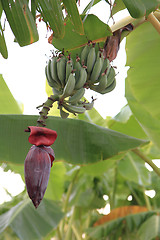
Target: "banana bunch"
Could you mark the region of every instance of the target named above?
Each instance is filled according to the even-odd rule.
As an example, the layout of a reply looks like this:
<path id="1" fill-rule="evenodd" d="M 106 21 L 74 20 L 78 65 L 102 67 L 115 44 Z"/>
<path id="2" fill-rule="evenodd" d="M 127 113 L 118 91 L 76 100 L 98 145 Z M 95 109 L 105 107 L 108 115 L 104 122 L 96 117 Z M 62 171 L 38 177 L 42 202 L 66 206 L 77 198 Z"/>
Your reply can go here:
<path id="1" fill-rule="evenodd" d="M 115 71 L 113 67 L 111 67 L 110 62 L 107 58 L 105 59 L 104 60 L 103 54 L 103 50 L 99 49 L 97 53 L 96 51 L 95 44 L 87 44 L 83 49 L 81 53 L 81 64 L 86 66 L 87 68 L 87 81 L 86 85 L 91 89 L 99 93 L 103 94 L 107 93 L 111 91 L 115 88 L 116 84 L 115 75 Z"/>
<path id="2" fill-rule="evenodd" d="M 103 54 L 103 50 L 98 47 L 98 50 L 96 44 L 89 42 L 83 49 L 79 58 L 78 55 L 75 61 L 73 61 L 70 54 L 66 57 L 62 52 L 57 56 L 53 56 L 49 61 L 45 68 L 45 72 L 48 83 L 52 89 L 54 94 L 59 95 L 59 99 L 58 106 L 62 118 L 68 118 L 69 113 L 78 114 L 83 113 L 87 110 L 92 109 L 94 104 L 94 99 L 90 102 L 83 101 L 82 99 L 85 93 L 85 88 L 89 88 L 99 93 L 103 94 L 107 93 L 111 91 L 115 88 L 116 84 L 115 75 L 115 71 L 113 67 L 111 67 L 110 62 L 107 58 L 104 60 Z"/>

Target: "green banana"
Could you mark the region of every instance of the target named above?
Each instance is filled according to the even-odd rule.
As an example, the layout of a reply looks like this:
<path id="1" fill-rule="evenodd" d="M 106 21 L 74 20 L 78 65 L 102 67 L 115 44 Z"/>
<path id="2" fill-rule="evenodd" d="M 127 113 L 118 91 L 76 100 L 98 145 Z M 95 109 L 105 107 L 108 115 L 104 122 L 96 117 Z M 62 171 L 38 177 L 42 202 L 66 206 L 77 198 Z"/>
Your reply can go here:
<path id="1" fill-rule="evenodd" d="M 101 74 L 105 72 L 106 71 L 108 75 L 108 71 L 109 72 L 111 66 L 110 63 L 110 61 L 106 58 L 103 63 L 103 68 L 102 66 Z"/>
<path id="2" fill-rule="evenodd" d="M 102 70 L 104 59 L 103 60 L 103 56 L 100 52 L 98 55 L 92 71 L 90 78 L 91 82 L 94 83 L 96 82 L 100 75 Z"/>
<path id="3" fill-rule="evenodd" d="M 51 76 L 50 70 L 50 66 L 51 60 L 49 60 L 49 61 L 45 68 L 45 72 L 48 84 L 49 84 L 49 86 L 54 88 L 59 89 L 59 86 L 56 81 L 53 80 Z"/>
<path id="4" fill-rule="evenodd" d="M 68 80 L 64 88 L 63 93 L 61 97 L 64 98 L 65 98 L 71 95 L 75 87 L 75 78 L 73 74 L 74 73 L 70 73 Z"/>
<path id="5" fill-rule="evenodd" d="M 93 44 L 88 54 L 87 61 L 87 72 L 89 75 L 90 76 L 92 70 L 96 60 L 96 56 L 95 47 Z"/>
<path id="6" fill-rule="evenodd" d="M 107 74 L 103 73 L 101 77 L 98 85 L 93 85 L 95 86 L 91 87 L 91 89 L 97 92 L 101 92 L 101 91 L 105 90 L 105 89 L 107 86 L 108 81 L 107 78 Z"/>
<path id="7" fill-rule="evenodd" d="M 75 89 L 77 90 L 83 87 L 87 80 L 87 73 L 85 68 L 83 67 L 81 67 L 80 71 L 80 75 L 78 81 L 76 82 Z"/>
<path id="8" fill-rule="evenodd" d="M 73 63 L 72 59 L 69 58 L 69 59 L 66 64 L 66 73 L 65 82 L 67 83 L 70 73 L 73 71 Z"/>
<path id="9" fill-rule="evenodd" d="M 76 70 L 75 73 L 75 77 L 77 83 L 80 76 L 81 65 L 79 61 L 79 58 L 77 58 L 75 64 L 74 65 L 74 69 Z"/>
<path id="10" fill-rule="evenodd" d="M 50 71 L 52 79 L 57 82 L 60 87 L 61 85 L 61 83 L 59 79 L 58 80 L 57 69 L 57 57 L 53 57 L 50 64 Z"/>
<path id="11" fill-rule="evenodd" d="M 114 80 L 110 86 L 106 87 L 107 88 L 102 91 L 99 93 L 104 94 L 110 92 L 116 87 L 116 80 L 114 77 Z"/>
<path id="12" fill-rule="evenodd" d="M 75 104 L 79 101 L 80 101 L 80 99 L 84 96 L 85 92 L 85 89 L 84 88 L 80 88 L 80 89 L 76 91 L 76 92 L 72 97 L 71 95 L 68 101 L 69 103 L 74 105 Z"/>
<path id="13" fill-rule="evenodd" d="M 69 113 L 65 112 L 62 108 L 62 106 L 59 106 L 60 114 L 60 115 L 62 119 L 66 119 L 69 115 Z"/>
<path id="14" fill-rule="evenodd" d="M 57 71 L 58 77 L 60 80 L 63 88 L 65 84 L 66 72 L 66 60 L 65 56 L 59 56 L 61 57 L 57 59 Z"/>
<path id="15" fill-rule="evenodd" d="M 57 95 L 61 95 L 62 94 L 62 90 L 57 90 L 56 88 L 52 88 L 53 94 Z"/>
<path id="16" fill-rule="evenodd" d="M 91 101 L 93 102 L 80 102 L 81 107 L 82 106 L 87 110 L 91 110 L 93 108 L 94 104 L 94 100 Z"/>
<path id="17" fill-rule="evenodd" d="M 80 114 L 84 113 L 86 110 L 84 107 L 75 105 L 68 104 L 64 102 L 63 101 L 62 105 L 67 111 L 72 113 L 75 114 L 77 113 Z"/>
<path id="18" fill-rule="evenodd" d="M 111 67 L 109 72 L 107 76 L 108 80 L 108 82 L 107 87 L 111 85 L 115 78 L 115 71 L 113 67 Z"/>
<path id="19" fill-rule="evenodd" d="M 87 58 L 90 50 L 90 47 L 88 43 L 83 49 L 81 53 L 81 64 L 86 66 L 87 62 Z"/>

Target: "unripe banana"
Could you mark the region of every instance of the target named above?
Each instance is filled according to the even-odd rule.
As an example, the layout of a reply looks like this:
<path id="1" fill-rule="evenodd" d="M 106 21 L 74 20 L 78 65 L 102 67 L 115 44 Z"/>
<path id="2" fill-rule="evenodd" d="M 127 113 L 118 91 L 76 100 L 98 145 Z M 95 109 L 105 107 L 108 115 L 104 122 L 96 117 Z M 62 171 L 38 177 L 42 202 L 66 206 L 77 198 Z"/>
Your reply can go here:
<path id="1" fill-rule="evenodd" d="M 53 94 L 58 95 L 62 95 L 62 90 L 57 90 L 56 88 L 52 88 Z"/>
<path id="2" fill-rule="evenodd" d="M 75 104 L 79 101 L 80 101 L 80 99 L 84 96 L 85 90 L 84 88 L 79 88 L 81 89 L 77 90 L 75 94 L 69 98 L 68 103 L 69 101 L 69 103 L 74 105 Z"/>
<path id="3" fill-rule="evenodd" d="M 112 84 L 102 91 L 99 93 L 104 94 L 110 92 L 116 87 L 116 79 L 114 79 L 114 82 L 113 80 Z"/>
<path id="4" fill-rule="evenodd" d="M 98 55 L 92 71 L 90 78 L 91 82 L 94 83 L 96 82 L 100 75 L 102 70 L 104 60 L 102 55 L 101 54 L 100 52 Z"/>
<path id="5" fill-rule="evenodd" d="M 57 57 L 53 57 L 50 63 L 50 70 L 52 79 L 57 82 L 60 87 L 61 87 L 61 83 L 59 79 L 58 80 L 57 69 Z"/>
<path id="6" fill-rule="evenodd" d="M 107 81 L 107 76 L 104 72 L 101 77 L 98 85 L 93 85 L 95 86 L 91 87 L 91 89 L 97 92 L 101 92 L 100 93 L 104 90 L 105 90 L 106 86 L 107 88 L 108 79 Z"/>
<path id="7" fill-rule="evenodd" d="M 111 67 L 109 72 L 107 76 L 108 80 L 107 88 L 109 86 L 113 83 L 113 82 L 115 78 L 115 71 L 113 67 Z"/>
<path id="8" fill-rule="evenodd" d="M 65 112 L 62 108 L 62 106 L 59 106 L 60 111 L 60 115 L 62 119 L 66 119 L 69 115 L 69 113 Z"/>
<path id="9" fill-rule="evenodd" d="M 64 88 L 63 93 L 61 97 L 64 98 L 65 98 L 71 95 L 75 87 L 75 78 L 73 74 L 74 73 L 70 73 L 68 80 Z"/>
<path id="10" fill-rule="evenodd" d="M 81 67 L 80 71 L 80 75 L 78 81 L 76 82 L 75 89 L 79 89 L 83 87 L 86 82 L 87 78 L 87 73 L 85 68 L 83 67 Z"/>
<path id="11" fill-rule="evenodd" d="M 57 58 L 57 71 L 58 77 L 62 85 L 63 88 L 65 84 L 66 72 L 66 60 L 65 56 L 61 56 L 58 60 Z"/>
<path id="12" fill-rule="evenodd" d="M 106 58 L 103 63 L 103 68 L 102 66 L 101 74 L 105 72 L 106 70 L 107 74 L 107 76 L 111 67 L 110 62 L 107 58 Z"/>
<path id="13" fill-rule="evenodd" d="M 87 110 L 91 110 L 93 108 L 94 104 L 94 100 L 91 101 L 93 102 L 82 102 L 81 105 Z"/>
<path id="14" fill-rule="evenodd" d="M 87 61 L 87 72 L 89 75 L 90 76 L 92 70 L 96 60 L 96 54 L 94 45 L 93 44 L 88 54 Z"/>
<path id="15" fill-rule="evenodd" d="M 80 75 L 81 65 L 78 58 L 77 57 L 75 64 L 74 63 L 75 74 L 76 84 L 78 82 Z"/>
<path id="16" fill-rule="evenodd" d="M 49 84 L 49 86 L 54 88 L 59 89 L 59 84 L 58 86 L 57 82 L 54 81 L 51 76 L 50 70 L 50 66 L 51 60 L 49 60 L 49 61 L 45 68 L 45 72 L 48 84 Z"/>
<path id="17" fill-rule="evenodd" d="M 74 105 L 68 104 L 64 102 L 63 101 L 62 105 L 67 111 L 72 113 L 75 114 L 77 113 L 80 114 L 84 113 L 86 110 L 84 107 Z"/>
<path id="18" fill-rule="evenodd" d="M 73 63 L 72 59 L 69 59 L 66 64 L 66 74 L 65 83 L 67 83 L 70 73 L 73 71 Z"/>
<path id="19" fill-rule="evenodd" d="M 87 62 L 87 58 L 90 50 L 90 47 L 88 43 L 83 49 L 81 53 L 81 64 L 86 66 Z"/>

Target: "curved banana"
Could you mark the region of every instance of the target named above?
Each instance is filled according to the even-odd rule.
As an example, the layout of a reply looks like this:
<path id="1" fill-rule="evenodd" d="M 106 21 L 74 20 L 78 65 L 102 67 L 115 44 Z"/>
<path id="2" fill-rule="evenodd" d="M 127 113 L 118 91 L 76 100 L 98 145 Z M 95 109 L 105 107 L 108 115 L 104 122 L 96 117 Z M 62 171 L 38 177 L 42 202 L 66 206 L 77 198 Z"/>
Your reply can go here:
<path id="1" fill-rule="evenodd" d="M 86 66 L 87 62 L 87 58 L 90 50 L 90 47 L 88 43 L 83 49 L 81 53 L 81 64 Z"/>
<path id="2" fill-rule="evenodd" d="M 59 86 L 56 81 L 53 80 L 51 76 L 50 70 L 50 66 L 51 60 L 49 60 L 49 61 L 45 68 L 45 72 L 48 84 L 49 84 L 49 86 L 54 88 L 59 89 Z"/>
<path id="3" fill-rule="evenodd" d="M 101 91 L 105 90 L 106 86 L 107 88 L 108 79 L 107 81 L 107 76 L 104 72 L 104 75 L 103 73 L 101 77 L 98 85 L 94 85 L 93 90 L 101 93 Z"/>
<path id="4" fill-rule="evenodd" d="M 79 89 L 83 87 L 87 80 L 87 73 L 85 68 L 83 67 L 81 67 L 80 72 L 80 74 L 79 78 L 76 83 L 75 88 L 76 89 L 78 90 Z"/>
<path id="5" fill-rule="evenodd" d="M 101 73 L 103 65 L 104 59 L 103 60 L 103 55 L 99 52 L 95 63 L 90 77 L 91 82 L 94 83 L 97 81 Z"/>
<path id="6" fill-rule="evenodd" d="M 106 70 L 107 76 L 111 67 L 110 62 L 107 58 L 106 58 L 103 63 L 103 68 L 102 66 L 101 74 L 105 72 Z"/>
<path id="7" fill-rule="evenodd" d="M 84 107 L 80 106 L 79 106 L 68 104 L 64 102 L 63 101 L 62 105 L 67 111 L 72 113 L 75 114 L 77 113 L 80 114 L 84 113 L 86 110 Z"/>
<path id="8" fill-rule="evenodd" d="M 73 71 L 73 63 L 72 59 L 69 59 L 66 64 L 66 72 L 65 83 L 67 83 L 70 73 Z"/>
<path id="9" fill-rule="evenodd" d="M 87 72 L 89 75 L 90 76 L 92 70 L 96 60 L 96 56 L 95 47 L 93 44 L 91 48 L 90 49 L 90 50 L 88 54 L 87 61 Z"/>
<path id="10" fill-rule="evenodd" d="M 77 57 L 75 64 L 74 63 L 75 74 L 76 84 L 80 76 L 81 65 L 78 58 Z"/>
<path id="11" fill-rule="evenodd" d="M 63 93 L 61 97 L 64 98 L 65 98 L 71 95 L 75 87 L 75 78 L 73 74 L 74 73 L 70 73 L 68 80 L 64 88 Z"/>
<path id="12" fill-rule="evenodd" d="M 113 67 L 111 67 L 109 72 L 107 76 L 108 80 L 108 82 L 107 87 L 111 85 L 113 82 L 115 78 L 115 74 L 116 76 L 115 71 Z"/>
<path id="13" fill-rule="evenodd" d="M 69 98 L 68 102 L 71 104 L 73 104 L 73 105 L 79 102 L 82 97 L 83 97 L 85 93 L 85 89 L 83 88 L 79 88 L 81 89 L 77 90 L 75 94 Z"/>
<path id="14" fill-rule="evenodd" d="M 65 56 L 59 56 L 61 57 L 57 59 L 57 74 L 60 81 L 62 85 L 63 88 L 65 84 L 66 72 L 66 60 Z"/>
<path id="15" fill-rule="evenodd" d="M 116 87 L 116 80 L 114 77 L 114 82 L 113 80 L 112 84 L 102 91 L 99 93 L 104 94 L 110 92 Z"/>
<path id="16" fill-rule="evenodd" d="M 50 65 L 50 71 L 52 79 L 55 81 L 61 86 L 61 83 L 58 77 L 57 72 L 57 57 L 53 57 L 51 60 Z"/>
<path id="17" fill-rule="evenodd" d="M 62 108 L 62 106 L 59 106 L 60 114 L 60 115 L 62 119 L 66 119 L 69 115 L 69 113 L 65 112 Z"/>
<path id="18" fill-rule="evenodd" d="M 91 110 L 93 108 L 94 104 L 94 100 L 91 101 L 93 102 L 81 102 L 80 105 L 81 105 L 87 110 Z"/>
<path id="19" fill-rule="evenodd" d="M 57 90 L 57 88 L 52 88 L 53 94 L 57 95 L 61 95 L 62 94 L 62 90 Z"/>

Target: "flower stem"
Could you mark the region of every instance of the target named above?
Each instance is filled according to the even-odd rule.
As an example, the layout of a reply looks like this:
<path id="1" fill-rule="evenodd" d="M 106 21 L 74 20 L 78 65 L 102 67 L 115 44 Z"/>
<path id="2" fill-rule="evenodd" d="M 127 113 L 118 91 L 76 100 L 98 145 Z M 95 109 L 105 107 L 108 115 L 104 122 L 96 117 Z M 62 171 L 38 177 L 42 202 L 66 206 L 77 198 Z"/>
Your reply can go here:
<path id="1" fill-rule="evenodd" d="M 147 19 L 153 26 L 157 31 L 160 35 L 160 22 L 159 21 L 153 13 L 150 13 L 147 18 Z"/>
<path id="2" fill-rule="evenodd" d="M 157 173 L 158 176 L 160 176 L 160 169 L 154 164 L 150 158 L 149 158 L 142 152 L 137 148 L 135 149 L 131 150 L 143 160 L 151 166 L 153 170 Z"/>
<path id="3" fill-rule="evenodd" d="M 59 100 L 59 96 L 57 95 L 50 95 L 52 96 L 48 97 L 47 101 L 41 105 L 36 108 L 42 107 L 42 109 L 39 113 L 40 115 L 37 121 L 37 126 L 41 127 L 45 127 L 46 126 L 45 122 L 48 117 L 47 118 L 48 113 L 52 107 L 53 103 Z"/>

